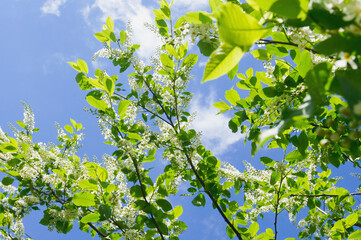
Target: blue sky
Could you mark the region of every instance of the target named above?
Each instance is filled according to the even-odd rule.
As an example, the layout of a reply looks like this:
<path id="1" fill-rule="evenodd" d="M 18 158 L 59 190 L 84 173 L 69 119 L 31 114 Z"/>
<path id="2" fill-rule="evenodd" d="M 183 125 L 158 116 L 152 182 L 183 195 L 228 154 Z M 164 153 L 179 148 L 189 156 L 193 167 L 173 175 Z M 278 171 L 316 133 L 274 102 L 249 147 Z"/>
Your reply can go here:
<path id="1" fill-rule="evenodd" d="M 143 1 L 139 0 L 14 0 L 10 1 L 0 1 L 0 23 L 2 34 L 0 41 L 1 50 L 0 59 L 1 81 L 0 108 L 0 125 L 6 132 L 10 131 L 7 125 L 23 118 L 23 110 L 20 101 L 24 101 L 32 106 L 35 116 L 36 125 L 41 131 L 35 134 L 35 141 L 56 142 L 56 129 L 53 124 L 57 122 L 62 126 L 69 123 L 70 117 L 84 124 L 85 138 L 80 155 L 86 154 L 91 157 L 94 155 L 99 157 L 104 153 L 112 154 L 113 149 L 103 144 L 103 138 L 98 129 L 96 119 L 82 109 L 88 105 L 85 99 L 85 92 L 80 90 L 74 78 L 76 73 L 66 62 L 80 58 L 86 61 L 90 67 L 90 74 L 97 68 L 104 68 L 111 71 L 112 67 L 105 61 L 91 62 L 91 56 L 103 46 L 92 36 L 95 32 L 100 31 L 107 16 L 113 17 L 117 30 L 124 29 L 126 22 L 130 20 L 134 29 L 134 41 L 142 45 L 138 55 L 146 60 L 159 43 L 151 32 L 144 27 L 144 22 L 152 22 L 152 9 L 158 5 L 154 0 Z M 201 57 L 193 72 L 194 78 L 190 83 L 190 91 L 194 93 L 194 100 L 190 107 L 190 111 L 195 111 L 199 114 L 193 124 L 193 128 L 203 132 L 203 143 L 223 161 L 230 162 L 243 172 L 243 159 L 259 167 L 259 157 L 267 155 L 279 161 L 281 157 L 277 152 L 262 150 L 251 160 L 250 146 L 243 143 L 242 134 L 232 134 L 228 127 L 229 115 L 216 115 L 217 111 L 211 104 L 223 98 L 224 92 L 236 84 L 225 77 L 201 85 L 200 82 L 206 59 Z M 191 205 L 191 198 L 177 197 L 171 199 L 173 206 L 183 204 L 184 212 L 182 218 L 190 228 L 182 235 L 180 239 L 225 239 L 225 225 L 218 214 L 209 204 L 204 208 L 196 208 Z M 53 232 L 49 233 L 45 227 L 38 224 L 43 213 L 36 212 L 25 219 L 25 231 L 35 239 L 47 239 L 51 237 L 53 240 L 72 239 L 91 239 L 90 236 L 74 228 L 70 234 L 64 235 Z M 208 10 L 208 0 L 176 0 L 173 9 L 176 17 L 190 10 Z M 240 65 L 239 72 L 243 73 L 251 66 L 259 70 L 263 69 L 260 63 L 256 63 L 250 55 L 246 55 Z M 264 222 L 273 229 L 273 217 L 272 213 Z M 288 222 L 288 214 L 281 214 L 280 223 Z M 287 237 L 296 237 L 296 232 L 286 231 Z M 279 228 L 281 229 L 290 226 L 281 224 Z M 193 46 L 192 51 L 198 52 L 197 47 Z M 284 233 L 280 233 L 280 239 L 285 237 Z M 243 196 L 236 196 L 242 201 Z"/>

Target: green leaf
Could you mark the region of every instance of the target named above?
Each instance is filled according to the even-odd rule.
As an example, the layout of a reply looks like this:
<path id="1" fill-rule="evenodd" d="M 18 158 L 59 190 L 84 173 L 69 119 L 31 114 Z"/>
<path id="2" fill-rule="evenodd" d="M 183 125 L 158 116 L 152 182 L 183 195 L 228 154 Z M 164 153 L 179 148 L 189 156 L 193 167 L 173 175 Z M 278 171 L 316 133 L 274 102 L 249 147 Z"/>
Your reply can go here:
<path id="1" fill-rule="evenodd" d="M 183 209 L 181 205 L 180 205 L 176 207 L 175 207 L 172 212 L 175 219 L 182 215 L 183 211 Z"/>
<path id="2" fill-rule="evenodd" d="M 156 202 L 162 209 L 164 212 L 168 212 L 168 211 L 172 210 L 172 205 L 165 199 L 157 199 Z"/>
<path id="3" fill-rule="evenodd" d="M 272 172 L 270 180 L 270 185 L 275 185 L 281 178 L 281 173 L 276 172 Z"/>
<path id="4" fill-rule="evenodd" d="M 98 186 L 96 181 L 92 179 L 88 179 L 86 180 L 80 180 L 78 183 L 80 188 L 81 187 L 83 189 L 88 190 L 92 190 L 96 191 L 98 190 Z"/>
<path id="5" fill-rule="evenodd" d="M 259 229 L 259 226 L 257 222 L 253 222 L 249 227 L 248 232 L 252 235 L 250 236 L 255 236 L 257 233 Z"/>
<path id="6" fill-rule="evenodd" d="M 99 208 L 100 218 L 101 222 L 102 220 L 106 220 L 110 218 L 112 213 L 112 209 L 109 205 L 101 204 Z"/>
<path id="7" fill-rule="evenodd" d="M 103 94 L 101 91 L 95 90 L 96 91 L 92 91 L 87 94 L 86 97 L 87 102 L 92 106 L 100 110 L 104 111 L 108 107 L 107 105 L 101 98 Z"/>
<path id="8" fill-rule="evenodd" d="M 131 100 L 122 100 L 124 101 L 120 101 L 118 107 L 118 113 L 121 118 L 125 117 L 125 114 L 128 108 L 131 103 Z"/>
<path id="9" fill-rule="evenodd" d="M 207 40 L 203 39 L 200 39 L 197 45 L 198 46 L 201 53 L 202 54 L 205 56 L 209 56 L 217 49 L 220 44 L 219 40 L 214 38 L 211 38 Z"/>
<path id="10" fill-rule="evenodd" d="M 69 125 L 65 125 L 64 128 L 65 130 L 71 134 L 75 133 L 74 132 L 73 127 Z"/>
<path id="11" fill-rule="evenodd" d="M 217 17 L 219 26 L 219 34 L 221 41 L 225 43 L 230 45 L 248 48 L 256 41 L 260 39 L 264 35 L 265 31 L 255 18 L 245 13 L 241 7 L 237 5 L 230 3 L 226 3 L 222 8 Z"/>
<path id="12" fill-rule="evenodd" d="M 306 157 L 302 155 L 298 150 L 295 150 L 293 151 L 288 154 L 287 155 L 285 159 L 288 162 L 292 163 L 299 162 L 299 161 L 304 159 Z"/>
<path id="13" fill-rule="evenodd" d="M 227 73 L 232 70 L 234 66 L 238 63 L 244 54 L 243 50 L 240 48 L 236 46 L 226 45 L 228 44 L 223 44 L 217 49 L 212 53 L 206 65 L 202 82 L 204 82 L 215 79 Z"/>
<path id="14" fill-rule="evenodd" d="M 162 53 L 160 57 L 161 63 L 167 68 L 173 68 L 174 64 L 171 58 L 168 54 Z"/>
<path id="15" fill-rule="evenodd" d="M 183 68 L 183 66 L 192 67 L 196 64 L 198 59 L 198 55 L 196 54 L 189 54 L 184 60 L 181 65 Z"/>
<path id="16" fill-rule="evenodd" d="M 267 50 L 263 49 L 256 49 L 258 50 L 251 51 L 251 53 L 256 59 L 263 60 L 268 60 L 272 59 L 272 56 L 271 55 Z M 266 47 L 269 46 L 268 44 Z"/>
<path id="17" fill-rule="evenodd" d="M 200 193 L 192 200 L 192 204 L 196 206 L 205 206 L 206 201 L 204 195 L 201 193 Z"/>
<path id="18" fill-rule="evenodd" d="M 231 89 L 227 91 L 226 90 L 225 97 L 231 104 L 235 106 L 237 105 L 237 101 L 241 100 L 240 99 L 240 97 L 237 91 L 233 89 Z"/>
<path id="19" fill-rule="evenodd" d="M 304 50 L 302 53 L 297 54 L 297 56 L 294 60 L 297 65 L 297 68 L 300 75 L 301 76 L 304 78 L 309 70 L 310 70 L 313 65 L 311 58 L 311 55 L 309 51 Z"/>
<path id="20" fill-rule="evenodd" d="M 268 157 L 261 157 L 260 159 L 263 164 L 267 166 L 272 167 L 274 166 L 275 162 L 274 160 Z"/>
<path id="21" fill-rule="evenodd" d="M 233 69 L 228 72 L 227 74 L 230 79 L 231 80 L 235 79 L 234 78 L 237 74 L 239 66 L 239 64 L 236 64 Z"/>
<path id="22" fill-rule="evenodd" d="M 131 196 L 136 197 L 134 198 L 139 198 L 143 196 L 143 195 L 142 191 L 141 186 L 137 185 L 135 185 L 130 188 L 130 192 Z"/>
<path id="23" fill-rule="evenodd" d="M 360 103 L 361 105 L 361 83 L 359 78 L 361 73 L 361 70 L 347 70 L 343 71 L 339 70 L 340 71 L 336 71 L 336 75 L 333 81 L 331 86 L 331 90 L 340 95 L 346 99 L 355 117 L 359 119 L 361 118 Z"/>
<path id="24" fill-rule="evenodd" d="M 120 33 L 120 40 L 121 44 L 124 44 L 127 38 L 127 33 L 123 30 L 121 30 Z"/>
<path id="25" fill-rule="evenodd" d="M 100 181 L 105 182 L 108 178 L 108 172 L 106 168 L 102 167 L 98 167 L 96 171 L 98 177 Z"/>
<path id="26" fill-rule="evenodd" d="M 80 70 L 86 74 L 88 74 L 88 68 L 87 64 L 84 60 L 80 59 L 77 60 L 77 65 L 80 69 Z"/>
<path id="27" fill-rule="evenodd" d="M 100 214 L 96 212 L 97 213 L 92 213 L 88 214 L 81 219 L 80 222 L 85 223 L 93 222 L 97 222 L 100 218 Z"/>
<path id="28" fill-rule="evenodd" d="M 209 13 L 202 11 L 198 12 L 187 12 L 184 17 L 187 22 L 192 24 L 196 24 L 211 23 L 213 22 L 211 17 Z"/>
<path id="29" fill-rule="evenodd" d="M 2 180 L 2 184 L 6 186 L 11 185 L 14 181 L 14 179 L 8 176 L 5 176 Z"/>
<path id="30" fill-rule="evenodd" d="M 153 15 L 154 14 L 156 18 L 161 19 L 168 19 L 168 20 L 170 19 L 169 16 L 168 16 L 160 9 L 154 9 L 153 11 Z"/>
<path id="31" fill-rule="evenodd" d="M 104 36 L 103 32 L 99 32 L 95 34 L 94 33 L 94 37 L 101 42 L 105 42 L 109 41 L 109 38 L 105 36 Z"/>
<path id="32" fill-rule="evenodd" d="M 346 228 L 347 228 L 351 227 L 357 223 L 359 216 L 359 214 L 358 213 L 354 213 L 346 217 Z"/>
<path id="33" fill-rule="evenodd" d="M 268 10 L 273 12 L 280 16 L 280 17 L 284 17 L 292 19 L 298 18 L 302 18 L 306 17 L 306 14 L 308 9 L 308 5 L 309 1 L 307 0 L 252 0 L 254 1 L 264 10 Z"/>
<path id="34" fill-rule="evenodd" d="M 166 44 L 166 50 L 168 53 L 169 54 L 173 56 L 178 60 L 179 60 L 179 57 L 177 52 L 173 46 L 174 45 L 168 44 Z"/>
<path id="35" fill-rule="evenodd" d="M 231 239 L 233 239 L 236 235 L 236 233 L 231 229 L 232 228 L 228 226 L 230 225 L 227 225 L 226 230 L 227 236 Z"/>
<path id="36" fill-rule="evenodd" d="M 79 88 L 83 90 L 89 90 L 93 88 L 94 87 L 91 83 L 90 85 L 89 79 L 85 74 L 81 72 L 82 73 L 78 73 L 76 77 L 76 81 L 79 85 Z"/>
<path id="37" fill-rule="evenodd" d="M 213 104 L 214 107 L 222 110 L 229 110 L 230 108 L 230 107 L 227 103 L 223 102 L 217 102 Z"/>
<path id="38" fill-rule="evenodd" d="M 214 13 L 219 11 L 222 5 L 224 5 L 224 2 L 221 0 L 209 0 L 209 4 L 211 8 L 212 13 L 214 14 Z"/>
<path id="39" fill-rule="evenodd" d="M 16 121 L 16 122 L 21 128 L 26 129 L 26 125 L 21 121 Z"/>
<path id="40" fill-rule="evenodd" d="M 107 92 L 110 95 L 108 96 L 112 96 L 114 92 L 115 87 L 114 83 L 112 79 L 108 77 L 106 77 L 105 80 L 105 85 Z"/>
<path id="41" fill-rule="evenodd" d="M 358 230 L 352 233 L 348 236 L 349 240 L 357 240 L 361 239 L 361 230 Z"/>
<path id="42" fill-rule="evenodd" d="M 135 133 L 128 133 L 127 137 L 130 139 L 141 140 L 142 140 L 142 138 L 139 134 Z"/>
<path id="43" fill-rule="evenodd" d="M 107 17 L 106 22 L 106 24 L 109 30 L 113 32 L 114 30 L 114 23 L 112 19 L 113 18 Z"/>
<path id="44" fill-rule="evenodd" d="M 284 57 L 289 55 L 289 54 L 288 50 L 284 47 L 279 47 L 272 45 L 268 44 L 266 47 L 266 50 L 262 49 L 262 50 L 266 51 L 268 55 L 273 55 L 280 58 Z M 271 56 L 270 56 L 271 58 L 273 57 Z M 263 59 L 266 60 L 268 59 Z M 260 60 L 262 60 L 261 58 Z"/>
<path id="45" fill-rule="evenodd" d="M 88 192 L 83 192 L 79 193 L 75 193 L 73 199 L 73 203 L 78 206 L 85 206 L 83 207 L 95 206 L 95 197 L 97 197 L 93 194 Z"/>
<path id="46" fill-rule="evenodd" d="M 81 68 L 76 64 L 78 63 L 71 62 L 67 62 L 69 65 L 77 71 L 82 72 Z"/>

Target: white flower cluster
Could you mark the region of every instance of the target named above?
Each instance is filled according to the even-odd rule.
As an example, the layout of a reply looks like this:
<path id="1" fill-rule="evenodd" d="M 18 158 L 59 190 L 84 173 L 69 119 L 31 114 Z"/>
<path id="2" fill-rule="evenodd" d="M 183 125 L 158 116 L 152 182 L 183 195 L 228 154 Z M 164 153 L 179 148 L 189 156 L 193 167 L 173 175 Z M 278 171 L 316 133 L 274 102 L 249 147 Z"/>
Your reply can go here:
<path id="1" fill-rule="evenodd" d="M 22 103 L 22 104 L 24 108 L 24 117 L 23 122 L 27 128 L 27 130 L 30 132 L 28 133 L 32 133 L 35 127 L 34 127 L 35 125 L 34 114 L 32 110 L 31 106 L 23 102 Z"/>
<path id="2" fill-rule="evenodd" d="M 115 59 L 117 60 L 121 58 L 124 54 L 123 50 L 117 49 L 107 47 L 99 50 L 93 55 L 92 60 L 94 61 L 98 59 L 98 58 L 102 58 Z"/>
<path id="3" fill-rule="evenodd" d="M 291 42 L 298 44 L 298 48 L 299 46 L 301 53 L 307 46 L 307 45 L 311 44 L 311 46 L 315 43 L 319 41 L 325 40 L 328 36 L 325 34 L 318 34 L 316 33 L 307 26 L 306 27 L 298 28 L 289 27 L 287 30 L 287 35 Z"/>

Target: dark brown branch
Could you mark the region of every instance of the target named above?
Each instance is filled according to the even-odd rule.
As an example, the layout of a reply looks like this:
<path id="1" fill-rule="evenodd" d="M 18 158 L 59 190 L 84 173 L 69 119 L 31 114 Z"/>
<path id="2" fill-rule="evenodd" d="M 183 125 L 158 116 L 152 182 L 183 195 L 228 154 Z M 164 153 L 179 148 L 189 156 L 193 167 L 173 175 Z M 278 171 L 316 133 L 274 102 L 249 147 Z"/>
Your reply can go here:
<path id="1" fill-rule="evenodd" d="M 280 201 L 280 194 L 283 180 L 284 180 L 287 175 L 287 173 L 285 176 L 281 177 L 280 183 L 279 186 L 277 193 L 277 201 L 275 207 L 275 218 L 274 222 L 275 236 L 275 240 L 277 239 L 278 229 L 277 231 L 278 216 L 279 214 L 278 209 Z"/>
<path id="2" fill-rule="evenodd" d="M 109 239 L 108 236 L 107 236 L 98 230 L 92 223 L 88 222 L 87 224 L 94 230 L 98 233 L 98 235 L 102 237 L 103 238 Z"/>
<path id="3" fill-rule="evenodd" d="M 237 236 L 238 239 L 242 240 L 242 237 L 240 233 L 235 227 L 229 220 L 225 215 L 223 211 L 216 200 L 212 195 L 206 188 L 206 186 L 204 182 L 200 176 L 199 175 L 196 169 L 191 160 L 190 156 L 183 150 L 185 153 L 185 155 L 189 164 L 190 164 L 191 168 L 195 175 L 197 179 L 201 184 L 204 189 L 205 192 L 209 197 L 212 201 L 212 202 L 217 209 L 219 213 L 220 213 L 224 220 L 228 225 L 234 232 Z"/>
<path id="4" fill-rule="evenodd" d="M 138 165 L 134 159 L 129 155 L 131 158 L 133 162 L 133 164 L 136 170 L 136 174 L 139 182 L 142 194 L 144 200 L 150 207 L 150 204 L 147 199 L 146 196 L 146 192 L 145 192 L 138 167 Z M 157 229 L 160 235 L 163 240 L 165 239 L 160 229 L 158 224 L 153 215 L 152 212 L 150 212 L 151 218 Z"/>
<path id="5" fill-rule="evenodd" d="M 140 107 L 147 112 L 155 116 L 168 124 L 171 125 L 169 122 L 158 114 L 150 110 L 144 106 L 143 106 L 137 102 L 136 105 Z M 115 93 L 113 93 L 119 97 L 124 98 L 122 99 L 127 99 L 127 98 L 119 94 Z"/>
<path id="6" fill-rule="evenodd" d="M 285 45 L 294 46 L 298 47 L 298 44 L 290 42 L 286 42 L 276 41 L 265 39 L 261 39 L 258 41 L 261 41 L 256 43 L 259 44 L 280 44 Z M 313 49 L 306 47 L 305 48 L 305 49 L 315 54 L 320 54 L 319 52 Z"/>

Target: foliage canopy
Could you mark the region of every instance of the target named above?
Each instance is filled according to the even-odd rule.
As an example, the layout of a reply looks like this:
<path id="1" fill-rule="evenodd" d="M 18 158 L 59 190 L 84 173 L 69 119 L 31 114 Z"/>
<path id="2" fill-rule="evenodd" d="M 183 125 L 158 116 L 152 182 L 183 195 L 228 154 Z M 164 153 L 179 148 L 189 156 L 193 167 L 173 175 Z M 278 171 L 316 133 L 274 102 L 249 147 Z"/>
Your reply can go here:
<path id="1" fill-rule="evenodd" d="M 344 1 L 328 0 L 250 0 L 246 2 L 214 0 L 209 1 L 211 12 L 189 12 L 175 21 L 171 14 L 171 3 L 161 0 L 159 9 L 155 9 L 155 31 L 160 35 L 164 43 L 148 66 L 134 54 L 140 46 L 132 43 L 130 27 L 116 34 L 113 19 L 108 17 L 102 31 L 94 35 L 105 46 L 93 56 L 109 58 L 122 75 L 129 72 L 127 86 L 116 75 L 109 76 L 105 70 L 96 69 L 93 78 L 85 61 L 68 62 L 78 72 L 76 79 L 80 89 L 86 91 L 86 100 L 92 108 L 88 111 L 97 118 L 106 143 L 117 148 L 111 155 L 105 154 L 100 162 L 92 162 L 76 155 L 82 136 L 82 125 L 71 119 L 71 124 L 58 129 L 58 145 L 32 142 L 32 134 L 37 131 L 30 106 L 25 104 L 24 121 L 18 121 L 19 131 L 14 127 L 14 139 L 0 129 L 0 148 L 1 170 L 4 174 L 1 183 L 0 228 L 3 239 L 27 239 L 21 222 L 22 218 L 34 210 L 46 209 L 40 223 L 63 233 L 70 232 L 74 221 L 78 221 L 81 230 L 105 239 L 178 239 L 187 228 L 186 222 L 178 220 L 183 211 L 182 206 L 173 206 L 168 196 L 179 194 L 179 187 L 184 181 L 190 185 L 186 193 L 194 206 L 204 206 L 208 200 L 227 226 L 225 233 L 229 238 L 248 239 L 277 239 L 279 228 L 278 216 L 282 212 L 288 212 L 291 221 L 298 226 L 298 238 L 361 239 L 361 210 L 356 201 L 361 194 L 360 189 L 348 189 L 340 186 L 339 179 L 331 175 L 335 168 L 346 169 L 343 177 L 360 180 L 360 163 L 361 85 L 360 80 L 361 44 L 361 2 L 357 0 Z M 228 112 L 233 116 L 229 123 L 229 129 L 246 135 L 245 141 L 251 143 L 253 156 L 261 147 L 281 149 L 284 153 L 280 159 L 272 159 L 266 156 L 259 158 L 265 168 L 256 170 L 250 163 L 245 162 L 246 171 L 241 172 L 228 163 L 223 163 L 201 144 L 199 134 L 189 127 L 192 117 L 187 108 L 192 96 L 187 90 L 191 70 L 198 60 L 198 55 L 188 52 L 188 42 L 196 43 L 201 53 L 209 58 L 201 81 L 206 82 L 227 74 L 232 81 L 237 75 L 236 87 L 225 92 L 225 100 L 214 104 L 221 114 Z M 263 62 L 265 70 L 254 72 L 251 67 L 244 73 L 238 73 L 239 62 L 248 51 L 256 59 Z M 161 158 L 169 163 L 156 178 L 150 177 L 151 163 Z M 258 221 L 266 215 L 274 215 L 274 224 L 261 231 Z M 240 98 L 240 91 L 248 93 L 246 98 Z M 298 214 L 306 217 L 296 222 Z M 350 167 L 354 172 L 347 176 Z"/>

